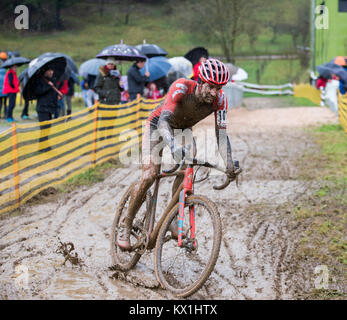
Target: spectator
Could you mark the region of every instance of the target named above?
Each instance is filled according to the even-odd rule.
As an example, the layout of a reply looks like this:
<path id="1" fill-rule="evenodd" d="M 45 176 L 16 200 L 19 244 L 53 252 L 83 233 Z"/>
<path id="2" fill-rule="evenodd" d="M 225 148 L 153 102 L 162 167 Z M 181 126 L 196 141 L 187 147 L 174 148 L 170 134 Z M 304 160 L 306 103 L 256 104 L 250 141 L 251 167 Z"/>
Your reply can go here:
<path id="1" fill-rule="evenodd" d="M 95 86 L 96 76 L 94 75 L 88 74 L 86 82 L 87 92 L 87 107 L 91 107 L 99 99 L 98 95 L 95 90 Z"/>
<path id="2" fill-rule="evenodd" d="M 3 94 L 3 87 L 5 75 L 6 73 L 6 69 L 2 68 L 0 68 L 0 117 L 1 119 L 2 106 L 4 106 L 4 118 L 6 118 L 7 108 L 7 94 Z M 6 61 L 7 57 L 7 53 L 5 52 L 0 52 L 0 62 L 2 62 Z"/>
<path id="3" fill-rule="evenodd" d="M 35 85 L 35 93 L 37 96 L 37 104 L 36 109 L 38 116 L 38 121 L 41 122 L 51 120 L 56 113 L 59 109 L 58 104 L 58 100 L 62 99 L 62 93 L 58 94 L 58 92 L 52 88 L 57 86 L 53 77 L 54 71 L 50 68 L 46 66 L 42 77 L 37 78 Z M 40 125 L 41 135 L 39 139 L 40 144 L 48 140 L 48 136 L 44 134 L 43 129 L 51 128 L 49 123 L 44 125 Z M 42 151 L 50 150 L 52 148 L 49 146 L 45 146 L 46 148 L 42 150 L 42 145 L 38 148 Z"/>
<path id="4" fill-rule="evenodd" d="M 65 114 L 65 97 L 68 91 L 68 80 L 64 80 L 57 82 L 57 87 L 58 89 L 63 95 L 61 99 L 58 99 L 58 109 L 57 109 L 55 114 L 55 118 L 57 118 L 60 116 L 64 116 Z"/>
<path id="5" fill-rule="evenodd" d="M 127 76 L 121 76 L 120 82 L 121 86 L 123 89 L 123 91 L 121 91 L 121 104 L 124 104 L 128 102 L 129 100 L 128 84 L 127 80 Z"/>
<path id="6" fill-rule="evenodd" d="M 318 90 L 319 89 L 322 87 L 324 89 L 326 87 L 327 79 L 322 76 L 319 76 L 316 82 L 316 86 Z"/>
<path id="7" fill-rule="evenodd" d="M 81 87 L 82 95 L 85 107 L 88 107 L 87 100 L 87 95 L 88 87 L 87 80 L 83 78 L 80 85 L 81 85 Z"/>
<path id="8" fill-rule="evenodd" d="M 199 62 L 194 65 L 193 70 L 194 75 L 193 77 L 194 81 L 197 81 L 198 79 L 198 71 L 199 67 L 201 64 L 201 63 L 206 61 L 208 59 L 204 56 L 202 56 L 201 58 L 200 56 Z"/>
<path id="9" fill-rule="evenodd" d="M 5 75 L 3 89 L 2 93 L 4 94 L 8 94 L 9 104 L 7 108 L 6 119 L 7 122 L 13 122 L 15 121 L 13 117 L 13 111 L 15 107 L 16 101 L 16 96 L 19 91 L 20 91 L 19 86 L 19 81 L 17 77 L 16 70 L 17 72 L 17 65 L 12 65 Z"/>
<path id="10" fill-rule="evenodd" d="M 130 101 L 137 99 L 137 95 L 142 95 L 144 90 L 145 82 L 147 82 L 149 77 L 150 77 L 150 73 L 146 70 L 144 77 L 139 71 L 139 69 L 143 68 L 146 60 L 143 59 L 139 60 L 130 67 L 127 74 L 128 78 L 129 97 Z"/>
<path id="11" fill-rule="evenodd" d="M 75 83 L 72 77 L 70 77 L 68 81 L 68 91 L 66 95 L 67 111 L 67 115 L 70 115 L 72 111 L 72 106 L 71 102 L 72 98 L 74 95 L 74 83 Z"/>
<path id="12" fill-rule="evenodd" d="M 28 100 L 24 98 L 24 107 L 22 111 L 21 118 L 24 120 L 30 120 L 29 113 L 29 100 Z M 24 85 L 23 82 L 24 81 L 20 82 L 21 90 L 23 93 L 23 89 Z"/>
<path id="13" fill-rule="evenodd" d="M 58 100 L 62 98 L 62 96 L 59 97 L 57 92 L 53 88 L 54 85 L 56 88 L 56 83 L 53 77 L 54 71 L 48 67 L 43 74 L 43 78 L 37 78 L 35 86 L 35 92 L 37 96 L 37 103 L 36 110 L 38 114 L 38 118 L 39 122 L 51 120 L 56 113 L 58 109 Z"/>
<path id="14" fill-rule="evenodd" d="M 154 100 L 162 98 L 163 96 L 157 88 L 156 84 L 154 82 L 150 82 L 152 83 L 149 83 L 149 90 L 147 95 L 147 99 L 152 99 Z"/>
<path id="15" fill-rule="evenodd" d="M 100 103 L 111 105 L 115 105 L 120 103 L 121 99 L 121 92 L 123 89 L 120 85 L 120 77 L 121 77 L 120 73 L 116 68 L 116 61 L 112 58 L 108 58 L 105 66 L 101 66 L 99 69 L 99 73 L 95 81 L 95 92 L 98 94 Z"/>
<path id="16" fill-rule="evenodd" d="M 169 87 L 168 77 L 166 76 L 163 77 L 158 79 L 154 81 L 154 82 L 159 90 L 163 96 L 167 93 L 170 86 Z"/>

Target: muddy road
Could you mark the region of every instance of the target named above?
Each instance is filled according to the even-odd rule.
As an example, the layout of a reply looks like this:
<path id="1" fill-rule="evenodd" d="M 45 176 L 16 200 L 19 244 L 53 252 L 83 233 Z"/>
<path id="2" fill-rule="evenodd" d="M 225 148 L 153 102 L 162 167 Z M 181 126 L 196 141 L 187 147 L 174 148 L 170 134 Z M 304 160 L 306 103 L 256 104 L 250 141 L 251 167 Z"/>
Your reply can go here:
<path id="1" fill-rule="evenodd" d="M 296 286 L 306 280 L 290 270 L 297 237 L 296 228 L 286 204 L 291 204 L 314 191 L 317 182 L 300 180 L 296 161 L 309 148 L 314 148 L 313 143 L 304 131 L 305 127 L 322 123 L 338 123 L 337 117 L 329 110 L 324 108 L 268 108 L 264 104 L 262 109 L 237 108 L 229 112 L 229 128 L 234 158 L 239 160 L 244 170 L 239 187 L 233 184 L 223 191 L 212 191 L 212 185 L 219 183 L 221 176 L 213 176 L 208 180 L 196 186 L 196 193 L 206 195 L 217 203 L 223 224 L 223 238 L 220 254 L 214 271 L 203 287 L 190 299 L 295 299 Z M 112 266 L 109 248 L 111 228 L 116 206 L 126 188 L 141 176 L 138 165 L 113 170 L 103 182 L 89 187 L 83 187 L 44 203 L 25 206 L 20 215 L 3 216 L 0 221 L 0 299 L 175 299 L 170 293 L 160 288 L 154 274 L 154 257 L 152 252 L 144 254 L 135 269 L 125 274 L 116 273 L 108 268 Z M 74 253 L 78 253 L 78 262 L 74 266 L 69 260 L 64 264 L 64 256 L 56 250 L 60 247 L 60 241 L 74 243 Z M 162 182 L 159 198 L 159 211 L 166 204 L 171 191 L 171 181 Z M 197 127 L 203 129 L 213 125 L 213 118 L 207 118 Z M 307 282 L 306 286 L 314 285 Z"/>

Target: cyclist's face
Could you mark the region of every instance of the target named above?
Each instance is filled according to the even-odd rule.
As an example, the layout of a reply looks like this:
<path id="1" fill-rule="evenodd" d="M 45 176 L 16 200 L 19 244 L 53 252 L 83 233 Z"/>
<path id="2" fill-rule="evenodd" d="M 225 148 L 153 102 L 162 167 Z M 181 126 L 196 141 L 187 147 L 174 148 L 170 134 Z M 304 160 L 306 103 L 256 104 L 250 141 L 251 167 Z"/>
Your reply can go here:
<path id="1" fill-rule="evenodd" d="M 203 83 L 201 89 L 200 93 L 204 101 L 208 103 L 212 103 L 213 101 L 217 96 L 219 92 L 222 88 L 222 86 L 219 86 L 206 83 Z"/>

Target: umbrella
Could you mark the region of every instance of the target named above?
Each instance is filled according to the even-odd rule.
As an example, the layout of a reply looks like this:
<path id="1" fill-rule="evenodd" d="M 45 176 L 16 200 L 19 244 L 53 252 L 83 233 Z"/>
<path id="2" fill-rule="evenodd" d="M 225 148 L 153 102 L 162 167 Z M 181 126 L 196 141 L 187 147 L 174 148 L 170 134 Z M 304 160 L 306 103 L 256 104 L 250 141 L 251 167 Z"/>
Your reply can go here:
<path id="1" fill-rule="evenodd" d="M 24 83 L 23 92 L 23 97 L 28 100 L 32 100 L 37 98 L 35 92 L 36 79 L 42 75 L 42 70 L 48 67 L 54 70 L 54 76 L 57 80 L 64 74 L 66 67 L 67 62 L 65 57 L 61 55 L 62 56 L 56 55 L 58 56 L 54 56 L 48 57 L 50 56 L 36 58 L 33 63 L 29 66 L 27 73 L 28 73 L 28 77 Z"/>
<path id="2" fill-rule="evenodd" d="M 123 44 L 123 40 L 120 44 L 112 45 L 105 48 L 99 53 L 95 56 L 98 58 L 102 58 L 107 59 L 105 58 L 112 57 L 116 59 L 116 60 L 133 61 L 139 59 L 146 59 L 146 56 L 142 55 L 138 49 L 134 47 L 129 45 Z"/>
<path id="3" fill-rule="evenodd" d="M 79 69 L 79 75 L 83 76 L 88 74 L 97 76 L 98 75 L 100 66 L 104 66 L 106 63 L 107 62 L 103 59 L 93 58 L 94 59 L 90 59 L 82 63 Z"/>
<path id="4" fill-rule="evenodd" d="M 332 62 L 328 62 L 326 63 L 321 65 L 316 67 L 316 68 L 320 75 L 324 77 L 324 78 L 331 79 L 333 74 L 337 75 L 343 82 L 347 84 L 347 72 L 343 67 Z"/>
<path id="5" fill-rule="evenodd" d="M 248 77 L 248 73 L 243 69 L 239 67 L 238 66 L 236 73 L 231 76 L 231 79 L 235 81 L 242 81 L 247 79 Z"/>
<path id="6" fill-rule="evenodd" d="M 140 52 L 140 53 L 150 58 L 157 56 L 165 56 L 169 53 L 167 51 L 155 44 L 147 44 L 144 39 L 144 43 L 136 46 L 134 47 L 137 48 Z"/>
<path id="7" fill-rule="evenodd" d="M 22 57 L 15 57 L 7 60 L 0 66 L 3 68 L 9 68 L 15 65 L 19 66 L 30 63 L 30 60 L 26 58 Z"/>
<path id="8" fill-rule="evenodd" d="M 78 73 L 78 69 L 76 64 L 73 59 L 69 56 L 65 54 L 57 52 L 46 52 L 39 56 L 42 57 L 47 57 L 64 56 L 66 58 L 67 64 L 67 65 L 73 72 Z"/>
<path id="9" fill-rule="evenodd" d="M 193 66 L 191 62 L 185 58 L 181 56 L 179 57 L 175 57 L 168 59 L 168 60 L 171 65 L 171 67 L 168 73 L 171 74 L 175 74 L 179 77 L 177 78 L 183 77 L 188 79 L 192 77 L 193 75 Z"/>
<path id="10" fill-rule="evenodd" d="M 149 58 L 146 62 L 145 66 L 141 69 L 140 68 L 140 72 L 143 76 L 144 75 L 146 70 L 148 70 L 150 74 L 148 81 L 152 82 L 162 77 L 166 76 L 168 72 L 171 67 L 171 65 L 168 60 L 168 59 L 164 57 L 159 56 L 157 57 Z"/>
<path id="11" fill-rule="evenodd" d="M 18 78 L 19 82 L 26 82 L 28 78 L 28 68 L 24 69 L 19 75 Z"/>
<path id="12" fill-rule="evenodd" d="M 196 47 L 186 53 L 184 57 L 190 61 L 194 65 L 200 61 L 198 60 L 202 57 L 206 57 L 207 58 L 209 57 L 208 50 L 203 47 Z"/>

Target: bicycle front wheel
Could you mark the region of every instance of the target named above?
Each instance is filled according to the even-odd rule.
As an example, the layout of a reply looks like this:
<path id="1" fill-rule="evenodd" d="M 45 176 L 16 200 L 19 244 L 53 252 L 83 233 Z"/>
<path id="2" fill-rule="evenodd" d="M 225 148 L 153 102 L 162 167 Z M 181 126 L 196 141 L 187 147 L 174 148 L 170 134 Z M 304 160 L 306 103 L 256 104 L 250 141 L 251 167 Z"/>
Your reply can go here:
<path id="1" fill-rule="evenodd" d="M 171 210 L 160 229 L 156 243 L 155 254 L 155 270 L 157 278 L 161 285 L 172 292 L 177 296 L 184 297 L 190 296 L 201 288 L 211 273 L 215 265 L 218 258 L 221 242 L 221 223 L 220 216 L 213 202 L 205 197 L 192 195 L 187 198 L 184 215 L 183 232 L 183 244 L 179 248 L 177 239 L 171 238 L 170 224 L 179 216 L 179 206 L 178 204 Z M 194 247 L 190 222 L 190 208 L 194 207 L 195 217 L 195 245 Z"/>

